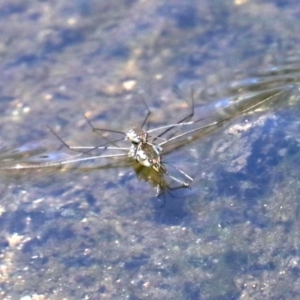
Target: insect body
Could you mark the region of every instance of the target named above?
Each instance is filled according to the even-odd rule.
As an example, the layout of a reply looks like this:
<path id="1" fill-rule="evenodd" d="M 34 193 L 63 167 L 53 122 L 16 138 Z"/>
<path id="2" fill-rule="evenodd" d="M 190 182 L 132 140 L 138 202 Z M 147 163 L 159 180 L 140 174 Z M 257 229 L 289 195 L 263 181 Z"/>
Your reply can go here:
<path id="1" fill-rule="evenodd" d="M 0 152 L 1 169 L 5 170 L 12 169 L 24 169 L 60 166 L 77 162 L 82 162 L 103 159 L 112 159 L 119 160 L 122 166 L 121 159 L 125 162 L 129 158 L 136 162 L 145 169 L 154 170 L 157 176 L 162 177 L 156 186 L 162 186 L 165 190 L 169 187 L 163 183 L 165 176 L 178 183 L 183 187 L 189 187 L 193 180 L 188 174 L 164 161 L 164 155 L 212 131 L 234 117 L 239 112 L 240 114 L 255 108 L 259 105 L 280 96 L 283 97 L 291 88 L 287 87 L 251 93 L 242 97 L 238 97 L 224 103 L 223 100 L 214 105 L 217 106 L 221 104 L 225 109 L 216 111 L 216 113 L 208 116 L 211 122 L 208 122 L 203 118 L 193 121 L 189 121 L 194 115 L 194 107 L 191 113 L 177 123 L 158 127 L 148 130 L 143 129 L 150 112 L 148 114 L 141 127 L 137 127 L 126 132 L 109 129 L 103 129 L 94 127 L 88 119 L 87 120 L 94 131 L 100 132 L 111 132 L 125 136 L 125 138 L 112 141 L 101 135 L 106 141 L 106 143 L 98 146 L 70 146 L 65 142 L 50 128 L 53 133 L 62 143 L 66 148 L 80 153 L 66 157 L 63 153 L 40 153 L 32 150 L 22 153 L 14 159 L 15 155 L 14 152 Z M 167 138 L 162 137 L 168 132 L 176 128 L 182 129 L 180 133 L 170 132 Z M 125 147 L 121 146 L 119 142 L 124 141 L 129 141 L 129 145 Z M 205 121 L 206 125 L 201 125 L 197 122 Z M 96 155 L 91 154 L 96 151 Z M 163 141 L 158 142 L 159 138 Z"/>

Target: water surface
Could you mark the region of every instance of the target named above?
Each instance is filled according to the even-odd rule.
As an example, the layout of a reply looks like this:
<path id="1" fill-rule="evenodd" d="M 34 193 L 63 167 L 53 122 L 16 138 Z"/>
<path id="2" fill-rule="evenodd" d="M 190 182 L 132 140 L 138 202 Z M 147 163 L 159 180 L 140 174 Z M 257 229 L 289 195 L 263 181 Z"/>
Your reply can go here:
<path id="1" fill-rule="evenodd" d="M 205 116 L 215 104 L 226 105 L 226 99 L 257 91 L 291 85 L 290 91 L 284 99 L 264 106 L 254 113 L 238 114 L 215 131 L 167 155 L 166 159 L 195 178 L 189 197 L 166 197 L 165 206 L 155 196 L 155 187 L 138 177 L 132 168 L 122 168 L 85 170 L 48 169 L 1 172 L 1 294 L 3 299 L 146 299 L 296 299 L 299 293 L 298 167 L 299 159 L 299 56 L 295 50 L 299 44 L 299 3 L 291 1 L 239 1 L 168 1 L 147 3 L 143 1 L 110 1 L 108 5 L 94 1 L 31 1 L 25 4 L 14 1 L 2 1 L 0 5 L 1 51 L 0 78 L 1 148 L 14 149 L 35 142 L 52 151 L 65 151 L 47 129 L 47 123 L 71 144 L 97 143 L 98 136 L 92 134 L 83 117 L 85 113 L 99 126 L 127 130 L 143 120 L 145 111 L 140 99 L 144 99 L 153 112 L 151 118 L 153 126 L 171 122 L 184 115 L 192 86 L 196 89 L 197 114 Z M 176 91 L 179 87 L 181 96 Z"/>

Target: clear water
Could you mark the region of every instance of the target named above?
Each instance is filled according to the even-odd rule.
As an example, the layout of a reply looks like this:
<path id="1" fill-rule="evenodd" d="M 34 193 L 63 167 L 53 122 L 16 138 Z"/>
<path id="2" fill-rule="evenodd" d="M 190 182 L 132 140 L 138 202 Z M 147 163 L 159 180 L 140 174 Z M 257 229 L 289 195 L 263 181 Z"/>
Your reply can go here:
<path id="1" fill-rule="evenodd" d="M 139 98 L 143 97 L 153 112 L 152 118 L 153 127 L 174 122 L 186 113 L 187 103 L 176 94 L 177 87 L 187 99 L 192 85 L 196 90 L 196 115 L 206 117 L 217 109 L 224 108 L 234 116 L 221 127 L 165 155 L 166 160 L 194 177 L 192 191 L 165 196 L 164 203 L 155 197 L 155 188 L 145 180 L 148 175 L 128 167 L 103 169 L 88 165 L 85 169 L 55 169 L 4 171 L 0 173 L 1 213 L 1 295 L 3 299 L 41 298 L 52 299 L 261 299 L 297 299 L 299 292 L 298 167 L 299 153 L 299 55 L 293 51 L 299 43 L 297 10 L 300 5 L 293 1 L 268 1 L 237 3 L 226 1 L 173 1 L 163 2 L 117 1 L 101 4 L 96 1 L 58 1 L 46 2 L 34 1 L 24 4 L 4 0 L 0 5 L 1 51 L 0 77 L 1 149 L 22 151 L 10 156 L 19 159 L 24 153 L 35 154 L 46 149 L 55 154 L 66 152 L 47 129 L 47 123 L 71 144 L 95 144 L 100 137 L 92 134 L 83 117 L 86 113 L 98 126 L 126 130 L 142 123 L 144 110 Z M 285 97 L 265 104 L 253 113 L 243 114 L 233 105 L 239 96 L 292 85 Z M 136 84 L 134 92 L 130 92 L 130 84 Z"/>

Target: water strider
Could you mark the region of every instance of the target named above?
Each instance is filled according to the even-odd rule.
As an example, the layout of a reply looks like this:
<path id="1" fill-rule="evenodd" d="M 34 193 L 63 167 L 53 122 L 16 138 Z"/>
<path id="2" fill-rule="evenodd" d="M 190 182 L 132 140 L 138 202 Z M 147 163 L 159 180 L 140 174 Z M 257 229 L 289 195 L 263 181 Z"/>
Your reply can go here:
<path id="1" fill-rule="evenodd" d="M 192 104 L 192 111 L 185 117 L 176 123 L 162 126 L 148 130 L 143 129 L 150 115 L 149 109 L 146 117 L 143 122 L 141 127 L 137 127 L 125 132 L 112 129 L 95 128 L 91 122 L 87 120 L 94 131 L 101 132 L 109 132 L 123 135 L 123 138 L 112 141 L 104 136 L 106 142 L 98 146 L 70 146 L 66 143 L 52 130 L 55 135 L 68 149 L 78 151 L 78 154 L 68 156 L 64 153 L 48 153 L 42 148 L 38 150 L 33 147 L 22 147 L 25 149 L 18 148 L 19 152 L 4 151 L 0 152 L 0 168 L 4 170 L 13 169 L 25 169 L 51 167 L 55 167 L 78 162 L 92 161 L 96 159 L 113 159 L 120 163 L 120 159 L 131 162 L 136 163 L 142 167 L 150 170 L 144 179 L 152 183 L 157 189 L 157 194 L 167 190 L 171 190 L 172 187 L 166 179 L 170 180 L 180 185 L 174 188 L 189 187 L 194 179 L 183 171 L 168 163 L 164 159 L 165 155 L 186 144 L 207 134 L 220 126 L 235 116 L 241 114 L 248 112 L 273 99 L 279 98 L 289 91 L 293 87 L 289 85 L 283 87 L 248 93 L 242 96 L 220 100 L 213 105 L 214 111 L 209 109 L 207 114 L 193 119 L 195 115 L 194 101 Z M 125 141 L 128 145 L 124 146 L 118 144 Z M 94 151 L 100 151 L 96 155 L 93 154 Z M 177 129 L 182 131 L 179 133 L 175 130 Z"/>

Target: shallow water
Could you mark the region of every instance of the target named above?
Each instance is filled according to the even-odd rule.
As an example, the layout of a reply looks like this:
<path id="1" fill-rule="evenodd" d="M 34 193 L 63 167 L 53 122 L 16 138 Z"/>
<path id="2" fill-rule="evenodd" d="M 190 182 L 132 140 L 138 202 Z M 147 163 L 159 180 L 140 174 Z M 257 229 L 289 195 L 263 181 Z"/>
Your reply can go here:
<path id="1" fill-rule="evenodd" d="M 294 299 L 299 297 L 299 232 L 298 228 L 299 162 L 299 55 L 293 51 L 298 46 L 299 4 L 295 2 L 246 1 L 238 5 L 238 1 L 174 1 L 159 2 L 127 1 L 100 5 L 98 1 L 50 2 L 30 1 L 25 4 L 18 1 L 4 1 L 0 2 L 1 53 L 0 76 L 1 148 L 15 149 L 35 142 L 51 151 L 66 152 L 46 128 L 47 123 L 71 144 L 96 144 L 99 137 L 93 134 L 83 118 L 84 113 L 98 126 L 126 130 L 143 121 L 145 110 L 140 98 L 144 99 L 153 112 L 151 118 L 153 126 L 173 122 L 186 113 L 191 86 L 196 90 L 196 116 L 208 116 L 216 103 L 223 107 L 229 97 L 289 84 L 293 87 L 284 99 L 264 106 L 254 113 L 236 116 L 221 127 L 201 138 L 166 155 L 166 159 L 195 178 L 187 197 L 166 195 L 165 201 L 155 198 L 155 188 L 143 179 L 138 179 L 134 169 L 128 168 L 81 170 L 53 169 L 6 171 L 0 173 L 1 275 L 0 293 L 3 299 L 138 299 Z M 175 93 L 178 87 L 184 98 Z"/>

